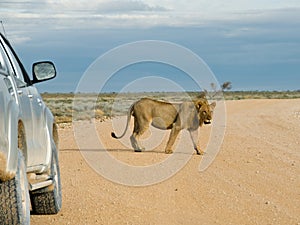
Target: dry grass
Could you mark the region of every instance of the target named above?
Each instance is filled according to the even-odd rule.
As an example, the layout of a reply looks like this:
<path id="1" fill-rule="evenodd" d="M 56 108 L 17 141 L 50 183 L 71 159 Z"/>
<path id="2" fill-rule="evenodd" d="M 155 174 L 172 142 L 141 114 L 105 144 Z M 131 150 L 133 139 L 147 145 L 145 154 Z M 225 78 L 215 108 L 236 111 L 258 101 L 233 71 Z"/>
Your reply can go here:
<path id="1" fill-rule="evenodd" d="M 179 102 L 197 97 L 199 94 L 198 92 L 178 93 L 158 93 L 155 92 L 151 93 L 130 93 L 122 94 L 112 93 L 90 94 L 78 94 L 75 96 L 71 93 L 47 93 L 41 94 L 44 100 L 56 118 L 57 123 L 71 123 L 74 115 L 75 120 L 93 119 L 94 118 L 101 121 L 105 120 L 114 116 L 123 115 L 125 114 L 132 103 L 137 100 L 143 97 L 149 97 L 155 99 L 172 102 Z M 293 91 L 279 92 L 275 91 L 271 92 L 247 91 L 237 91 L 235 92 L 229 91 L 223 93 L 226 100 L 255 99 L 283 99 L 300 98 L 300 91 Z"/>

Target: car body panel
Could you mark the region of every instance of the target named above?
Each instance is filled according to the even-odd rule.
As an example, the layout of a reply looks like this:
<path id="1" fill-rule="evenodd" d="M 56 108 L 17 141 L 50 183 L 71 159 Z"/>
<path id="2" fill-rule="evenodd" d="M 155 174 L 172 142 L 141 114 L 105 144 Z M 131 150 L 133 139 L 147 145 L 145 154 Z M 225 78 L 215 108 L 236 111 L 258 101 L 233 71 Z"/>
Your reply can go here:
<path id="1" fill-rule="evenodd" d="M 21 62 L 12 47 L 2 34 L 0 34 L 0 180 L 5 180 L 13 177 L 17 169 L 18 143 L 18 136 L 21 123 L 24 130 L 26 147 L 23 149 L 27 168 L 27 172 L 43 173 L 50 169 L 53 135 L 54 117 L 43 101 L 42 98 L 33 83 L 41 82 L 44 80 L 42 79 L 39 80 L 34 76 L 33 80 L 30 79 Z M 51 69 L 55 71 L 55 75 L 50 76 L 44 79 L 45 80 L 51 79 L 56 75 L 56 71 L 54 65 Z"/>
<path id="2" fill-rule="evenodd" d="M 17 134 L 17 123 L 19 115 L 19 109 L 18 104 L 17 91 L 15 83 L 13 78 L 9 76 L 9 72 L 7 66 L 8 60 L 5 55 L 5 51 L 3 46 L 0 42 L 0 107 L 0 158 L 0 180 L 6 180 L 11 179 L 15 175 L 17 166 L 17 142 L 12 141 Z"/>

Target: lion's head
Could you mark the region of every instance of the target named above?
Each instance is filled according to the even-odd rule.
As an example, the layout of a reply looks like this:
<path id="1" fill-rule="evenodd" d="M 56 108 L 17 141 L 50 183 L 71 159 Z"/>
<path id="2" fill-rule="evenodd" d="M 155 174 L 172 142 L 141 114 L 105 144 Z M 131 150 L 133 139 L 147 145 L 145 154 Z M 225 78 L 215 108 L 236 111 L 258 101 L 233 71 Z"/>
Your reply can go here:
<path id="1" fill-rule="evenodd" d="M 195 103 L 196 109 L 197 107 L 198 113 L 199 125 L 202 126 L 204 124 L 210 124 L 212 119 L 213 113 L 213 111 L 216 105 L 216 102 L 214 102 L 210 104 L 208 102 L 206 99 L 200 99 L 202 100 L 197 100 Z"/>

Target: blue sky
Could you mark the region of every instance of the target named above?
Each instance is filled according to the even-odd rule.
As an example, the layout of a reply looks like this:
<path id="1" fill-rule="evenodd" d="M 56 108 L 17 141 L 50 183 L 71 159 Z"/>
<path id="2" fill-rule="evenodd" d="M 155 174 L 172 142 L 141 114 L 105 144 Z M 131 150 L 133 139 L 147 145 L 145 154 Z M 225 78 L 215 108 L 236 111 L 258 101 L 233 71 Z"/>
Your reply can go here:
<path id="1" fill-rule="evenodd" d="M 7 36 L 19 54 L 29 72 L 34 61 L 49 59 L 55 62 L 58 72 L 58 77 L 51 81 L 37 85 L 41 92 L 70 92 L 75 91 L 77 84 L 88 67 L 100 56 L 117 46 L 136 41 L 147 40 L 159 40 L 172 42 L 189 49 L 203 59 L 213 72 L 220 83 L 231 80 L 234 90 L 300 90 L 300 0 L 287 0 L 283 1 L 275 0 L 194 0 L 190 1 L 176 0 L 92 0 L 88 1 L 78 0 L 62 0 L 58 1 L 50 0 L 12 0 L 8 1 L 2 0 L 0 4 L 0 18 L 3 22 Z M 110 79 L 105 91 L 118 91 L 124 87 L 129 77 L 139 80 L 144 76 L 160 76 L 178 83 L 186 90 L 193 90 L 197 88 L 187 76 L 183 76 L 180 70 L 171 67 L 146 63 L 124 68 L 118 79 Z M 159 87 L 150 81 L 143 84 L 147 86 Z"/>

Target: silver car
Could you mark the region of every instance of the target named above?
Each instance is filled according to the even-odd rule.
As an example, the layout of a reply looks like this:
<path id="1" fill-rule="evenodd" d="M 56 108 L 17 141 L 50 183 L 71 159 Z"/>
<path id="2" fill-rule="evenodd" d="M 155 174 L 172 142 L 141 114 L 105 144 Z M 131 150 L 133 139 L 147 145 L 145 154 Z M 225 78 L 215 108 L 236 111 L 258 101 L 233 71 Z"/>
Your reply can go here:
<path id="1" fill-rule="evenodd" d="M 24 67 L 6 38 L 0 32 L 0 224 L 30 224 L 30 210 L 36 214 L 55 214 L 59 212 L 62 203 L 59 165 L 58 160 L 58 137 L 57 128 L 52 114 L 43 101 L 34 84 L 54 78 L 56 75 L 56 70 L 54 64 L 49 61 L 38 62 L 33 64 L 32 69 L 32 79 L 30 79 Z"/>

